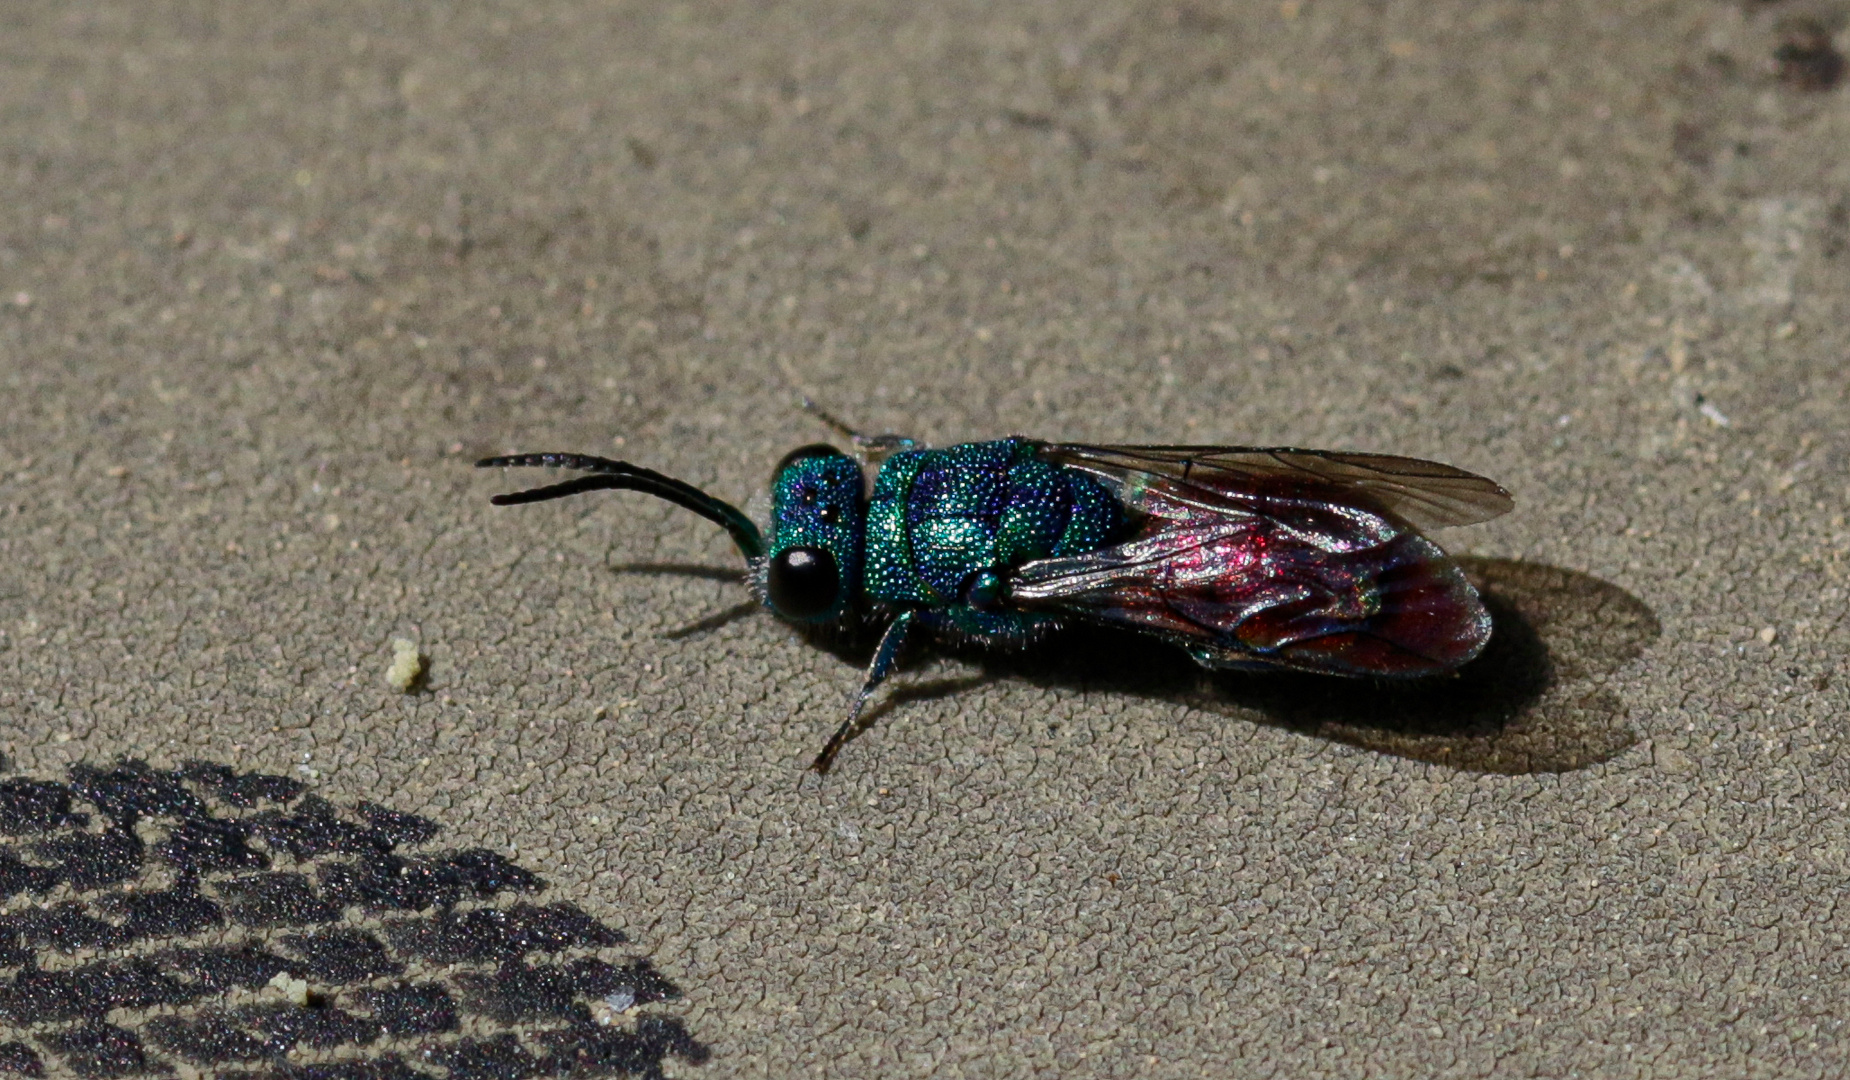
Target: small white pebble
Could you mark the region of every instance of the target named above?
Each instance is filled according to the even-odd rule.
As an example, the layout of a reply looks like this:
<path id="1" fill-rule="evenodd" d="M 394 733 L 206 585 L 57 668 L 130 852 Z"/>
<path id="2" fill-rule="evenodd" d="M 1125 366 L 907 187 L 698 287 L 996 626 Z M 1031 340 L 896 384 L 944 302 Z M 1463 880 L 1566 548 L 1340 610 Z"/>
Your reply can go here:
<path id="1" fill-rule="evenodd" d="M 304 980 L 295 978 L 284 972 L 279 972 L 269 981 L 268 986 L 281 992 L 289 1001 L 298 1006 L 307 1006 L 309 1002 L 308 983 Z"/>
<path id="2" fill-rule="evenodd" d="M 405 638 L 394 638 L 392 642 L 393 659 L 386 676 L 388 683 L 401 692 L 410 693 L 423 671 L 423 662 L 416 642 Z"/>
<path id="3" fill-rule="evenodd" d="M 1764 644 L 1769 646 L 1775 643 L 1778 636 L 1778 632 L 1776 628 L 1769 626 L 1760 630 L 1758 634 L 1759 640 Z"/>
<path id="4" fill-rule="evenodd" d="M 632 988 L 620 988 L 601 1000 L 594 1001 L 591 1005 L 591 1012 L 595 1022 L 602 1026 L 609 1026 L 621 1019 L 623 1015 L 635 1007 L 635 996 Z"/>

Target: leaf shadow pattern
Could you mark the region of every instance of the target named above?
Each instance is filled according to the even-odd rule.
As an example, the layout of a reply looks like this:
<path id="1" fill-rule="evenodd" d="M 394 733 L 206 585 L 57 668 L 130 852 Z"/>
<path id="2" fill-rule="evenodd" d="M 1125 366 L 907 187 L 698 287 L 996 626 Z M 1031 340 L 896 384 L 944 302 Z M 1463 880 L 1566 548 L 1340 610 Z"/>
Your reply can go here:
<path id="1" fill-rule="evenodd" d="M 1458 562 L 1481 591 L 1493 617 L 1493 637 L 1483 654 L 1452 676 L 1416 681 L 1349 679 L 1294 673 L 1208 673 L 1178 649 L 1147 637 L 1105 628 L 1075 627 L 1052 642 L 1020 654 L 968 654 L 984 671 L 981 679 L 940 679 L 896 691 L 865 716 L 859 728 L 903 702 L 945 696 L 999 676 L 1044 686 L 1123 694 L 1177 702 L 1233 718 L 1269 723 L 1317 738 L 1469 772 L 1515 775 L 1568 772 L 1610 760 L 1640 741 L 1622 699 L 1602 679 L 1639 656 L 1661 633 L 1661 623 L 1645 603 L 1616 585 L 1566 568 L 1514 560 L 1466 558 Z"/>

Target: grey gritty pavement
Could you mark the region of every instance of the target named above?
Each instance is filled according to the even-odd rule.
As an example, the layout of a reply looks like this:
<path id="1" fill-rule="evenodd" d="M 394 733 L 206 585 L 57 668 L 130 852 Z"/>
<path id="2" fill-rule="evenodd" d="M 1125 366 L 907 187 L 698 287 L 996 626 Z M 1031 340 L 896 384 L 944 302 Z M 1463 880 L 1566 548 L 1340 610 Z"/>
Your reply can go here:
<path id="1" fill-rule="evenodd" d="M 313 779 L 330 798 L 376 800 L 441 821 L 450 840 L 513 852 L 574 904 L 623 928 L 685 995 L 668 1007 L 713 1054 L 673 1076 L 1827 1077 L 1846 1071 L 1847 607 L 1850 488 L 1850 91 L 1829 78 L 1846 8 L 1792 3 L 716 4 L 12 3 L 0 19 L 0 742 L 16 774 L 60 777 L 71 762 L 210 760 Z M 942 443 L 1014 432 L 1071 440 L 1290 443 L 1432 456 L 1498 478 L 1519 500 L 1508 518 L 1446 535 L 1502 605 L 1504 652 L 1468 685 L 1404 695 L 1245 679 L 1204 686 L 1158 652 L 1103 649 L 992 665 L 922 656 L 825 781 L 802 770 L 840 716 L 859 670 L 766 616 L 718 618 L 746 598 L 724 535 L 667 505 L 624 494 L 500 511 L 486 497 L 523 479 L 473 472 L 477 455 L 544 448 L 622 455 L 764 510 L 767 472 L 783 451 L 827 434 L 794 408 L 795 386 L 863 425 Z M 431 662 L 426 692 L 402 696 L 384 682 L 396 636 L 416 639 Z"/>

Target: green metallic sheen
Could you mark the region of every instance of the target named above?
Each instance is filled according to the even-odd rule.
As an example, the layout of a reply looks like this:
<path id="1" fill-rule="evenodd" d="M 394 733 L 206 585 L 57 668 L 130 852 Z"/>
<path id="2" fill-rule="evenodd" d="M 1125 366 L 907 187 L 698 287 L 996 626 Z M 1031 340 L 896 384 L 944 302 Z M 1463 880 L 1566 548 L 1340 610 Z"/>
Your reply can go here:
<path id="1" fill-rule="evenodd" d="M 918 611 L 923 624 L 952 636 L 1021 643 L 1054 623 L 1043 613 L 998 610 L 1005 571 L 1037 558 L 1082 554 L 1112 543 L 1125 523 L 1120 503 L 1106 488 L 1085 474 L 1042 461 L 1031 441 L 1017 438 L 895 453 L 879 467 L 870 498 L 863 499 L 861 469 L 846 456 L 803 457 L 783 468 L 773 480 L 773 530 L 768 557 L 798 546 L 827 549 L 841 569 L 841 587 L 834 607 L 811 622 L 838 622 L 867 607 Z"/>
<path id="2" fill-rule="evenodd" d="M 1089 552 L 1112 542 L 1124 523 L 1119 503 L 1103 486 L 1083 474 L 1041 461 L 1028 439 L 1007 439 L 895 454 L 881 466 L 868 506 L 864 582 L 867 599 L 886 606 L 928 608 L 928 624 L 957 636 L 1022 642 L 1054 623 L 1048 615 L 1030 612 L 989 610 L 1000 590 L 1000 572 L 1035 559 Z"/>
<path id="3" fill-rule="evenodd" d="M 913 542 L 906 515 L 906 496 L 931 451 L 897 453 L 883 464 L 878 473 L 866 519 L 866 546 L 873 554 L 864 584 L 867 594 L 890 604 L 927 606 L 936 602 L 933 595 L 918 574 L 913 558 Z"/>
<path id="4" fill-rule="evenodd" d="M 807 622 L 838 622 L 855 610 L 860 593 L 859 580 L 863 563 L 864 531 L 863 475 L 858 464 L 846 455 L 801 458 L 782 469 L 774 478 L 772 488 L 774 531 L 765 562 L 794 547 L 814 547 L 828 550 L 839 571 L 839 586 L 834 606 Z"/>
<path id="5" fill-rule="evenodd" d="M 1508 511 L 1510 495 L 1490 480 L 1443 464 L 1398 457 L 1284 447 L 1094 446 L 1013 438 L 926 450 L 901 435 L 864 435 L 809 406 L 879 467 L 869 487 L 862 462 L 825 443 L 797 447 L 783 458 L 772 481 L 773 522 L 769 540 L 743 511 L 681 480 L 626 462 L 573 453 L 518 454 L 482 459 L 477 467 L 561 467 L 585 475 L 492 498 L 498 506 L 539 502 L 597 490 L 642 491 L 724 527 L 747 560 L 750 583 L 761 601 L 783 619 L 836 629 L 881 628 L 863 682 L 845 719 L 811 765 L 824 772 L 857 723 L 871 694 L 895 671 L 908 642 L 928 637 L 989 647 L 1021 646 L 1068 617 L 1122 627 L 1177 644 L 1210 669 L 1263 667 L 1408 679 L 1452 671 L 1479 655 L 1492 630 L 1491 615 L 1464 574 L 1417 528 L 1476 523 Z"/>

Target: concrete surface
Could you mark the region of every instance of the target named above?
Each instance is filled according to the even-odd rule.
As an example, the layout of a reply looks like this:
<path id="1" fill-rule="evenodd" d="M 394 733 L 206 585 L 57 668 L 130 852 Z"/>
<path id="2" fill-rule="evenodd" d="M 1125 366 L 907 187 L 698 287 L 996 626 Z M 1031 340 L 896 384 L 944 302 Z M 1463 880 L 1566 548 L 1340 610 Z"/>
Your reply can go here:
<path id="1" fill-rule="evenodd" d="M 1850 89 L 1831 83 L 1843 4 L 1683 2 L 678 4 L 11 2 L 0 8 L 0 742 L 16 774 L 60 778 L 71 762 L 211 760 L 312 778 L 330 798 L 375 800 L 440 821 L 450 841 L 510 850 L 584 910 L 622 927 L 686 995 L 673 1009 L 713 1053 L 691 1076 L 1828 1076 L 1846 1071 L 1848 508 L 1850 504 Z M 519 481 L 469 469 L 478 454 L 547 448 L 622 455 L 764 509 L 767 472 L 783 450 L 826 434 L 793 407 L 798 386 L 865 426 L 942 442 L 1014 432 L 1066 439 L 1310 444 L 1431 456 L 1497 477 L 1520 501 L 1507 519 L 1445 535 L 1499 598 L 1503 651 L 1488 674 L 1402 697 L 1312 683 L 1198 680 L 1163 655 L 1111 647 L 993 664 L 924 658 L 823 782 L 801 770 L 839 718 L 859 670 L 764 616 L 720 618 L 746 598 L 723 533 L 661 503 L 622 494 L 502 511 L 485 500 Z M 429 657 L 426 691 L 402 696 L 384 680 L 399 635 Z"/>

